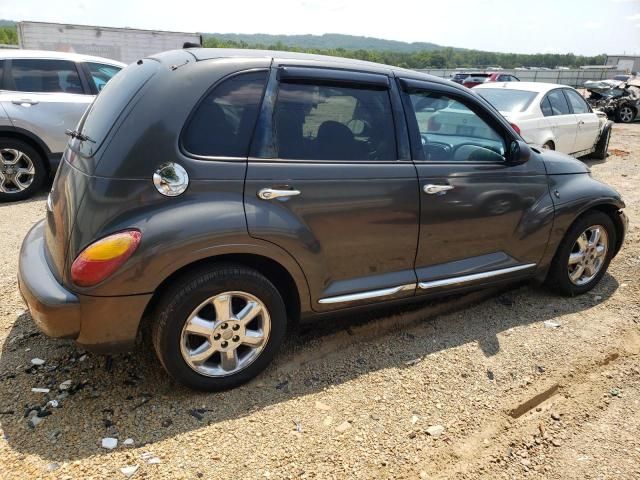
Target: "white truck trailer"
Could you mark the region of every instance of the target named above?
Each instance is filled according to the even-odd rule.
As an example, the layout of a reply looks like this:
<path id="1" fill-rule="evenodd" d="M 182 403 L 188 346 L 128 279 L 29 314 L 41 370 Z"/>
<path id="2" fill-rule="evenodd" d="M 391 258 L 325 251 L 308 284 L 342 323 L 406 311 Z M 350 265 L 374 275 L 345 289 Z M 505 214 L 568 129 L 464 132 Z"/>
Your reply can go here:
<path id="1" fill-rule="evenodd" d="M 126 63 L 130 63 L 146 56 L 168 50 L 182 48 L 185 43 L 202 44 L 201 34 L 195 33 L 176 32 L 78 25 L 24 21 L 17 24 L 19 46 L 24 49 L 47 50 L 78 53 L 98 56 L 116 60 Z"/>

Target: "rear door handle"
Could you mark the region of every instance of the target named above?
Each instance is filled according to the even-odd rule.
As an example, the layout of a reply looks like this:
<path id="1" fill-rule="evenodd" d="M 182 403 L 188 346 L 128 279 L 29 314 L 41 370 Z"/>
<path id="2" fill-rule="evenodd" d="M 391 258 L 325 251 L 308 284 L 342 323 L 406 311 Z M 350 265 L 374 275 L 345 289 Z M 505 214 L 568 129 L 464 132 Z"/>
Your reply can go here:
<path id="1" fill-rule="evenodd" d="M 36 100 L 26 99 L 22 99 L 18 100 L 13 100 L 12 103 L 17 105 L 28 106 L 35 105 L 39 103 L 40 102 Z"/>
<path id="2" fill-rule="evenodd" d="M 257 195 L 260 199 L 267 200 L 286 197 L 297 196 L 301 194 L 301 191 L 293 189 L 276 189 L 267 187 L 262 189 L 257 192 Z"/>
<path id="3" fill-rule="evenodd" d="M 434 194 L 441 193 L 454 189 L 454 186 L 448 185 L 440 185 L 428 184 L 423 186 L 423 191 L 428 194 Z"/>

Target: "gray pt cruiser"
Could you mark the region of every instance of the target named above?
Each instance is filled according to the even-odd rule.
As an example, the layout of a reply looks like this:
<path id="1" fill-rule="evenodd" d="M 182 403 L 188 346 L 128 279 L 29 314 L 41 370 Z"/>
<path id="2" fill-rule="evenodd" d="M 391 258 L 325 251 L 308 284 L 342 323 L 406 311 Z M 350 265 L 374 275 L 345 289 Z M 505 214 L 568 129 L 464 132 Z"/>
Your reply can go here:
<path id="1" fill-rule="evenodd" d="M 623 201 L 615 190 L 592 178 L 584 164 L 566 155 L 529 148 L 496 110 L 474 92 L 442 79 L 388 66 L 345 59 L 271 51 L 188 49 L 145 58 L 127 67 L 106 86 L 84 116 L 67 147 L 47 203 L 46 218 L 27 233 L 20 255 L 19 286 L 37 326 L 49 336 L 71 338 L 83 347 L 104 352 L 131 347 L 139 336 L 150 336 L 159 359 L 172 378 L 193 388 L 211 391 L 235 387 L 257 375 L 274 358 L 290 322 L 396 303 L 419 301 L 502 283 L 531 279 L 551 285 L 557 293 L 576 295 L 594 288 L 621 247 L 627 227 Z"/>

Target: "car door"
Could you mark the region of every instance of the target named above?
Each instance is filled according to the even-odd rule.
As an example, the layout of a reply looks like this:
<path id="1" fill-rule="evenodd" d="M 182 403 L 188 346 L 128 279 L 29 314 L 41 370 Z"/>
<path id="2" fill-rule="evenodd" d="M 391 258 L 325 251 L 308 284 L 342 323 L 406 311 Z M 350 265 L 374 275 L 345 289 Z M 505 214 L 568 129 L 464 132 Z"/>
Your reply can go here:
<path id="1" fill-rule="evenodd" d="M 577 124 L 577 132 L 573 152 L 585 152 L 591 150 L 598 140 L 600 128 L 600 123 L 597 115 L 593 113 L 590 107 L 582 96 L 573 89 L 565 88 L 563 91 L 572 110 Z"/>
<path id="2" fill-rule="evenodd" d="M 28 131 L 39 137 L 48 146 L 52 153 L 61 153 L 67 144 L 66 130 L 75 128 L 86 108 L 93 101 L 93 96 L 89 95 L 86 83 L 79 73 L 75 63 L 67 60 L 27 58 L 23 59 L 15 58 L 5 61 L 4 84 L 6 89 L 0 95 L 0 100 L 14 127 Z"/>
<path id="3" fill-rule="evenodd" d="M 413 268 L 418 236 L 419 197 L 416 172 L 410 158 L 407 135 L 397 88 L 384 73 L 357 72 L 289 65 L 274 69 L 268 85 L 247 171 L 245 190 L 245 208 L 250 235 L 276 244 L 290 254 L 302 268 L 308 280 L 314 310 L 323 311 L 380 300 L 401 298 L 414 295 L 416 280 Z"/>
<path id="4" fill-rule="evenodd" d="M 470 286 L 478 283 L 517 278 L 532 274 L 545 249 L 553 216 L 553 208 L 548 189 L 546 172 L 542 162 L 536 155 L 523 164 L 509 162 L 507 151 L 515 137 L 502 120 L 488 112 L 488 108 L 472 97 L 449 87 L 415 80 L 402 79 L 403 97 L 408 122 L 413 155 L 419 177 L 421 210 L 420 236 L 415 268 L 419 284 L 418 293 L 430 294 L 445 289 Z"/>
<path id="5" fill-rule="evenodd" d="M 577 130 L 577 122 L 561 89 L 559 88 L 550 91 L 546 94 L 542 101 L 541 107 L 547 121 L 553 133 L 555 141 L 555 150 L 568 154 L 573 153 L 576 140 Z"/>

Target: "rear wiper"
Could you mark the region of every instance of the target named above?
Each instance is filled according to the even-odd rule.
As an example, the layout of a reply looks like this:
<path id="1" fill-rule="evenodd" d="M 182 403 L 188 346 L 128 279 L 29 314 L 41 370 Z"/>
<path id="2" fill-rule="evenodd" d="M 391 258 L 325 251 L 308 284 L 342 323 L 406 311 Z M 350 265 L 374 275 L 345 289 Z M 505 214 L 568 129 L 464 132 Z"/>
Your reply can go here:
<path id="1" fill-rule="evenodd" d="M 97 143 L 92 139 L 86 135 L 83 134 L 76 130 L 72 130 L 68 129 L 65 131 L 66 135 L 67 135 L 73 138 L 77 139 L 81 141 L 88 141 L 93 143 Z"/>

